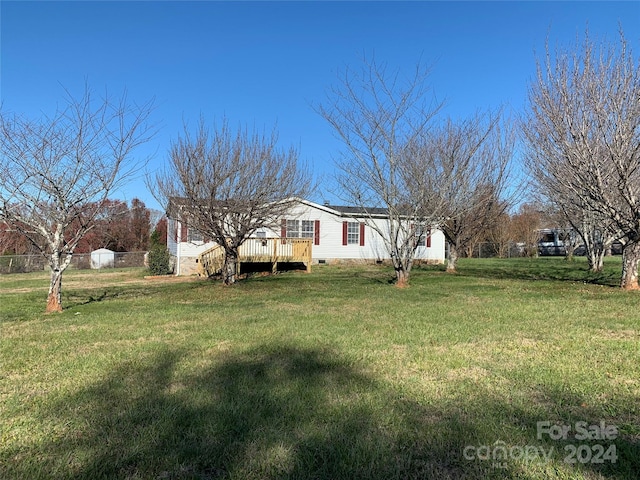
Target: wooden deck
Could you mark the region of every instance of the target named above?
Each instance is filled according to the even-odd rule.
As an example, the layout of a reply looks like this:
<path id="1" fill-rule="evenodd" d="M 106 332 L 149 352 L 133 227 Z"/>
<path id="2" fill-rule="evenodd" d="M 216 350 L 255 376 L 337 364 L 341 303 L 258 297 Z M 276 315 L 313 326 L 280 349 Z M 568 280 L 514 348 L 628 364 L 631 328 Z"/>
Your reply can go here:
<path id="1" fill-rule="evenodd" d="M 305 263 L 307 272 L 311 272 L 312 252 L 312 239 L 306 238 L 249 238 L 239 249 L 239 259 L 238 272 L 242 263 L 268 263 L 272 265 L 272 271 L 276 272 L 278 263 Z M 200 275 L 209 277 L 221 273 L 224 262 L 224 250 L 218 244 L 199 255 L 198 262 Z"/>

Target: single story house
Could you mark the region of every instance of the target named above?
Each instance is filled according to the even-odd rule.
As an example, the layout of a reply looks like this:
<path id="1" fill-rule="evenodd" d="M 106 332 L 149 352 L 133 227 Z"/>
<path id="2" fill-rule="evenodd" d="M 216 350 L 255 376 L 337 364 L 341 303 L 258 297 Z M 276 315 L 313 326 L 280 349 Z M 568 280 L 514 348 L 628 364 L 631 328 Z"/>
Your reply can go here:
<path id="1" fill-rule="evenodd" d="M 373 262 L 382 262 L 390 259 L 381 236 L 364 221 L 367 217 L 368 222 L 375 221 L 383 230 L 388 220 L 384 209 L 368 209 L 368 217 L 362 208 L 319 204 L 300 198 L 286 217 L 281 219 L 276 227 L 259 230 L 252 236 L 258 239 L 288 239 L 307 239 L 311 245 L 311 262 L 316 263 L 332 263 L 350 261 Z M 217 245 L 213 242 L 207 241 L 200 232 L 190 227 L 179 218 L 174 218 L 168 213 L 167 245 L 175 266 L 174 271 L 175 275 L 190 275 L 200 272 L 199 261 L 202 254 Z M 415 255 L 415 259 L 431 263 L 444 263 L 445 255 L 445 238 L 441 231 L 435 228 L 423 233 Z"/>

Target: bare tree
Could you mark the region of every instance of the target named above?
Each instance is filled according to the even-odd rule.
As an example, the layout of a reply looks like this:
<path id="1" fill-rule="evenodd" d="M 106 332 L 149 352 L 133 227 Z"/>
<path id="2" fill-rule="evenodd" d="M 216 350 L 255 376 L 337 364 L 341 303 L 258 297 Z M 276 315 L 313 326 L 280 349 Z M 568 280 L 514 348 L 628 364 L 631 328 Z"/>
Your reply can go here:
<path id="1" fill-rule="evenodd" d="M 622 237 L 622 234 L 618 228 L 616 223 L 610 218 L 592 210 L 588 204 L 583 204 L 582 208 L 577 208 L 578 201 L 572 203 L 558 204 L 561 214 L 558 219 L 559 224 L 569 227 L 577 233 L 575 240 L 581 240 L 584 247 L 590 271 L 595 272 L 602 272 L 604 265 L 604 258 L 614 242 Z M 566 247 L 567 243 L 563 237 Z"/>
<path id="2" fill-rule="evenodd" d="M 538 255 L 538 243 L 540 239 L 540 230 L 542 227 L 542 213 L 537 205 L 530 203 L 525 203 L 519 206 L 518 212 L 511 216 L 511 227 L 513 239 L 520 248 L 523 255 L 529 257 Z"/>
<path id="3" fill-rule="evenodd" d="M 510 256 L 511 249 L 514 243 L 514 236 L 511 221 L 511 217 L 507 211 L 505 211 L 497 217 L 494 225 L 488 232 L 486 239 L 491 242 L 496 254 L 500 258 L 505 258 Z"/>
<path id="4" fill-rule="evenodd" d="M 438 216 L 437 220 L 449 244 L 447 271 L 455 272 L 458 257 L 470 242 L 491 230 L 509 206 L 507 187 L 510 176 L 510 165 L 513 152 L 513 136 L 501 121 L 500 114 L 478 114 L 467 120 L 459 122 L 447 121 L 440 127 L 432 129 L 429 134 L 422 138 L 412 159 L 411 176 L 421 179 L 419 186 L 428 200 L 425 204 L 426 211 Z"/>
<path id="5" fill-rule="evenodd" d="M 561 241 L 564 250 L 565 260 L 573 262 L 575 250 L 581 245 L 585 245 L 576 226 L 578 217 L 574 215 L 557 204 L 540 200 L 538 204 L 542 214 L 541 218 L 545 228 L 553 229 L 557 232 L 558 240 Z"/>
<path id="6" fill-rule="evenodd" d="M 228 285 L 236 282 L 239 247 L 257 230 L 266 227 L 274 228 L 279 220 L 289 211 L 298 198 L 307 196 L 311 189 L 311 176 L 299 159 L 299 152 L 293 146 L 287 150 L 278 149 L 278 137 L 275 130 L 268 134 L 241 128 L 235 132 L 231 130 L 226 119 L 219 125 L 209 129 L 202 118 L 195 134 L 191 134 L 185 124 L 184 135 L 171 145 L 168 168 L 156 174 L 148 183 L 158 200 L 167 206 L 168 210 L 179 209 L 176 213 L 192 227 L 197 229 L 205 237 L 212 239 L 224 249 L 223 282 Z"/>
<path id="7" fill-rule="evenodd" d="M 386 66 L 365 59 L 362 69 L 358 71 L 346 70 L 338 85 L 329 91 L 326 103 L 315 109 L 331 126 L 345 147 L 337 162 L 338 173 L 336 178 L 341 198 L 365 212 L 364 222 L 381 237 L 395 270 L 397 286 L 404 286 L 408 283 L 415 253 L 421 237 L 434 223 L 436 216 L 428 213 L 425 207 L 428 193 L 417 188 L 417 180 L 408 174 L 413 145 L 427 132 L 430 121 L 442 106 L 429 95 L 425 82 L 428 72 L 419 64 L 412 75 L 405 79 L 400 72 L 388 72 Z M 383 208 L 388 218 L 386 223 L 377 222 L 372 209 Z"/>
<path id="8" fill-rule="evenodd" d="M 67 92 L 65 108 L 58 110 L 53 116 L 32 120 L 16 114 L 0 113 L 0 218 L 27 238 L 36 249 L 47 258 L 51 274 L 46 311 L 61 311 L 62 274 L 69 265 L 77 244 L 93 226 L 95 217 L 108 196 L 140 169 L 140 162 L 129 161 L 135 147 L 151 139 L 152 131 L 147 123 L 152 107 L 151 102 L 141 105 L 130 104 L 125 95 L 118 99 L 105 98 L 94 101 L 87 87 L 84 94 L 76 100 Z"/>
<path id="9" fill-rule="evenodd" d="M 586 34 L 582 47 L 571 51 L 559 51 L 552 60 L 548 47 L 544 65 L 538 61 L 536 78 L 529 88 L 529 108 L 525 120 L 523 132 L 527 147 L 529 169 L 541 190 L 551 199 L 587 212 L 598 220 L 613 224 L 625 238 L 621 287 L 627 289 L 638 289 L 638 263 L 640 255 L 640 68 L 621 31 L 619 46 L 602 42 L 598 48 Z"/>

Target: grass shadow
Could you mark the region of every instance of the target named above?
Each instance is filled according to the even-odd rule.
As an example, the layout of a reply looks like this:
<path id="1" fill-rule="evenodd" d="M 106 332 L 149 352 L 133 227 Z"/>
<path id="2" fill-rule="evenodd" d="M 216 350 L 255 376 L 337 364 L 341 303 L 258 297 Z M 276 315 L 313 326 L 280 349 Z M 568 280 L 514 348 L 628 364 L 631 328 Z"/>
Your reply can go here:
<path id="1" fill-rule="evenodd" d="M 103 379 L 83 389 L 42 405 L 37 413 L 42 424 L 64 425 L 66 430 L 44 441 L 29 442 L 1 455 L 13 459 L 0 469 L 3 478 L 92 479 L 129 478 L 190 479 L 383 479 L 536 478 L 512 460 L 496 467 L 496 462 L 464 457 L 465 446 L 491 444 L 502 434 L 494 429 L 496 425 L 508 425 L 517 431 L 516 439 L 523 444 L 536 438 L 531 426 L 540 418 L 493 397 L 490 392 L 479 392 L 480 404 L 468 398 L 451 398 L 439 405 L 427 406 L 419 404 L 363 373 L 333 351 L 271 344 L 242 353 L 226 354 L 211 360 L 197 372 L 179 373 L 185 352 L 164 349 L 148 358 L 125 361 Z M 639 453 L 637 446 L 620 445 L 627 461 Z M 598 472 L 608 478 L 625 478 L 613 470 L 596 466 Z M 636 458 L 625 473 L 639 466 Z"/>

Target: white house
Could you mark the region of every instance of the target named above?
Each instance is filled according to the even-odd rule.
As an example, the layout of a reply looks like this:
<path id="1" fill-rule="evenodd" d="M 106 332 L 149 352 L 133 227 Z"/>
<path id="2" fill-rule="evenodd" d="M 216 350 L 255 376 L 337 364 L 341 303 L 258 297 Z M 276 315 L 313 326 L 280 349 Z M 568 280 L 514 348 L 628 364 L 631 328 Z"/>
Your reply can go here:
<path id="1" fill-rule="evenodd" d="M 354 207 L 324 205 L 300 199 L 285 218 L 280 219 L 279 228 L 258 230 L 253 236 L 257 238 L 303 238 L 310 239 L 312 244 L 312 263 L 333 263 L 347 261 L 382 262 L 390 259 L 380 235 L 366 224 L 364 210 Z M 212 242 L 207 242 L 197 230 L 190 228 L 178 218 L 172 218 L 169 214 L 167 247 L 175 262 L 175 275 L 187 275 L 198 273 L 198 259 L 201 254 L 216 245 Z M 444 263 L 445 255 L 445 238 L 440 230 L 434 229 L 424 233 L 414 256 L 418 260 L 433 263 Z M 369 215 L 383 230 L 388 222 L 384 209 L 368 209 Z"/>

